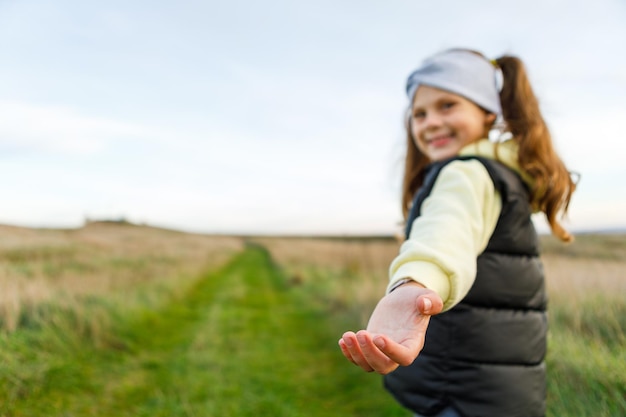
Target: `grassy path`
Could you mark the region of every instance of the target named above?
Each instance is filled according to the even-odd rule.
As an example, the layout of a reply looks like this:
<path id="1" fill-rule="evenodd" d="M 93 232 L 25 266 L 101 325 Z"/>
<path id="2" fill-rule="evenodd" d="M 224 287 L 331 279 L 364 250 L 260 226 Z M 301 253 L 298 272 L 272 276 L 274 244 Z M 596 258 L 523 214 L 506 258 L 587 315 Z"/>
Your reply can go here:
<path id="1" fill-rule="evenodd" d="M 219 272 L 205 276 L 185 295 L 157 312 L 149 312 L 129 320 L 119 335 L 119 340 L 109 348 L 75 349 L 42 377 L 39 387 L 0 406 L 0 416 L 256 416 L 407 416 L 384 392 L 376 375 L 365 375 L 343 361 L 335 341 L 344 327 L 339 318 L 334 317 L 301 286 L 290 287 L 281 272 L 262 248 L 250 247 Z"/>

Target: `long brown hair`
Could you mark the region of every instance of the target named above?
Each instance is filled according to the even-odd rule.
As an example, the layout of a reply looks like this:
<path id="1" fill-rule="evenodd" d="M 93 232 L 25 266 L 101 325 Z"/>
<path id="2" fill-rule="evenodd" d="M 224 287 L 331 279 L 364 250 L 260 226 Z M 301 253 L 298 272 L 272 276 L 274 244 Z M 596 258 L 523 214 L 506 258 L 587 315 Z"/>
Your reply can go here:
<path id="1" fill-rule="evenodd" d="M 507 129 L 519 145 L 518 161 L 520 168 L 534 180 L 530 203 L 534 209 L 544 213 L 554 235 L 567 243 L 573 239 L 572 235 L 564 229 L 557 219 L 558 213 L 567 214 L 571 197 L 576 187 L 569 172 L 555 150 L 549 130 L 541 114 L 538 101 L 532 89 L 523 62 L 517 57 L 505 55 L 494 61 L 501 68 L 504 80 L 500 98 Z M 424 168 L 431 162 L 417 147 L 411 132 L 411 105 L 406 114 L 405 121 L 407 148 L 402 189 L 402 211 L 406 221 L 415 192 L 423 183 Z M 482 55 L 475 51 L 470 51 Z"/>

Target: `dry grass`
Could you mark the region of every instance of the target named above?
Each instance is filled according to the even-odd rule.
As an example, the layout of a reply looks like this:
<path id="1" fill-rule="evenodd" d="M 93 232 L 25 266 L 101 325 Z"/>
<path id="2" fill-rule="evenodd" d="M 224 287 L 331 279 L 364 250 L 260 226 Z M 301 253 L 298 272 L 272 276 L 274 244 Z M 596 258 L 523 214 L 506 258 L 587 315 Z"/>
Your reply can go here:
<path id="1" fill-rule="evenodd" d="M 387 274 L 389 264 L 398 253 L 399 244 L 396 240 L 389 238 L 336 239 L 330 238 L 258 238 L 254 241 L 268 248 L 276 261 L 280 264 L 292 267 L 305 265 L 342 270 L 353 274 L 362 273 L 367 276 L 372 275 Z"/>
<path id="2" fill-rule="evenodd" d="M 398 252 L 399 244 L 395 239 L 309 239 L 287 238 L 264 238 L 257 241 L 269 249 L 278 263 L 284 266 L 295 279 L 304 280 L 319 278 L 319 270 L 332 270 L 342 281 L 335 284 L 338 291 L 342 291 L 345 304 L 360 304 L 364 310 L 361 316 L 365 317 L 384 292 L 387 282 L 389 264 Z M 547 281 L 547 288 L 551 299 L 557 303 L 566 302 L 571 306 L 595 296 L 622 299 L 626 291 L 626 240 L 623 235 L 580 235 L 573 244 L 566 245 L 549 236 L 542 236 L 543 258 Z"/>
<path id="3" fill-rule="evenodd" d="M 209 267 L 222 263 L 243 246 L 243 239 L 235 237 L 196 235 L 133 225 L 95 222 L 75 230 L 37 230 L 0 225 L 0 328 L 13 331 L 23 318 L 37 310 L 38 306 L 51 301 L 76 309 L 77 300 L 93 295 L 134 295 L 144 286 L 164 285 L 172 291 L 184 291 L 186 279 Z M 358 239 L 257 237 L 249 239 L 268 248 L 276 262 L 286 270 L 293 284 L 318 284 L 326 287 L 326 294 L 334 294 L 328 301 L 342 308 L 358 309 L 363 322 L 386 288 L 389 264 L 398 252 L 399 242 L 391 238 L 364 238 Z M 612 298 L 620 297 L 626 290 L 626 238 L 614 235 L 581 235 L 573 245 L 563 245 L 548 237 L 542 238 L 548 289 L 552 300 L 556 302 L 579 303 L 593 295 Z"/>
<path id="4" fill-rule="evenodd" d="M 544 263 L 547 279 L 547 288 L 552 299 L 572 303 L 595 296 L 623 299 L 626 292 L 626 259 L 622 261 L 575 258 L 558 255 L 549 254 L 544 257 Z"/>
<path id="5" fill-rule="evenodd" d="M 52 301 L 56 304 L 71 309 L 79 308 L 79 300 L 92 295 L 131 294 L 144 285 L 161 284 L 174 289 L 185 285 L 174 285 L 228 259 L 234 251 L 242 249 L 242 240 L 238 238 L 187 234 L 160 229 L 122 224 L 94 222 L 75 230 L 30 229 L 8 226 L 0 226 L 0 329 L 14 331 L 22 321 L 36 313 L 41 306 Z"/>
<path id="6" fill-rule="evenodd" d="M 324 288 L 322 292 L 333 296 L 323 301 L 331 303 L 337 308 L 351 310 L 358 316 L 361 323 L 366 324 L 371 311 L 384 292 L 387 285 L 389 264 L 398 253 L 399 245 L 398 241 L 392 238 L 331 239 L 317 238 L 263 238 L 254 240 L 266 247 L 271 253 L 276 262 L 282 266 L 291 277 L 292 283 L 308 284 Z"/>

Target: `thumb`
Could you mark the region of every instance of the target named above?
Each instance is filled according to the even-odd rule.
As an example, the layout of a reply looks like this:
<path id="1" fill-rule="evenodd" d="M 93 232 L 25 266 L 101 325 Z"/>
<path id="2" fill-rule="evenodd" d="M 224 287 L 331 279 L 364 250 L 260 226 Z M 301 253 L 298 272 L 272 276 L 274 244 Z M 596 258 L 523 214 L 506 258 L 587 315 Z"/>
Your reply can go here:
<path id="1" fill-rule="evenodd" d="M 428 315 L 434 315 L 440 313 L 443 308 L 443 302 L 441 298 L 436 293 L 432 293 L 427 295 L 423 295 L 418 298 L 418 308 L 421 314 Z"/>

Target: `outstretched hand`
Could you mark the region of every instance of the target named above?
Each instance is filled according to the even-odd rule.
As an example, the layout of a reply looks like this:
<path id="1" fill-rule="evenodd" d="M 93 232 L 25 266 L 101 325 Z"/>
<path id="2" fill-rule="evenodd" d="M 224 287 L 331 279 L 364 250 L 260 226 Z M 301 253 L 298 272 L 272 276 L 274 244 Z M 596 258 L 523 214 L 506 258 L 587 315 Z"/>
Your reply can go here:
<path id="1" fill-rule="evenodd" d="M 438 314 L 443 309 L 443 301 L 434 291 L 426 289 L 419 284 L 412 282 L 401 286 L 382 298 L 379 302 L 371 316 L 366 330 L 361 330 L 356 333 L 352 332 L 346 332 L 339 341 L 339 345 L 344 355 L 347 359 L 367 372 L 375 371 L 381 374 L 388 374 L 401 365 L 406 366 L 413 362 L 423 347 L 426 332 L 431 315 Z"/>

